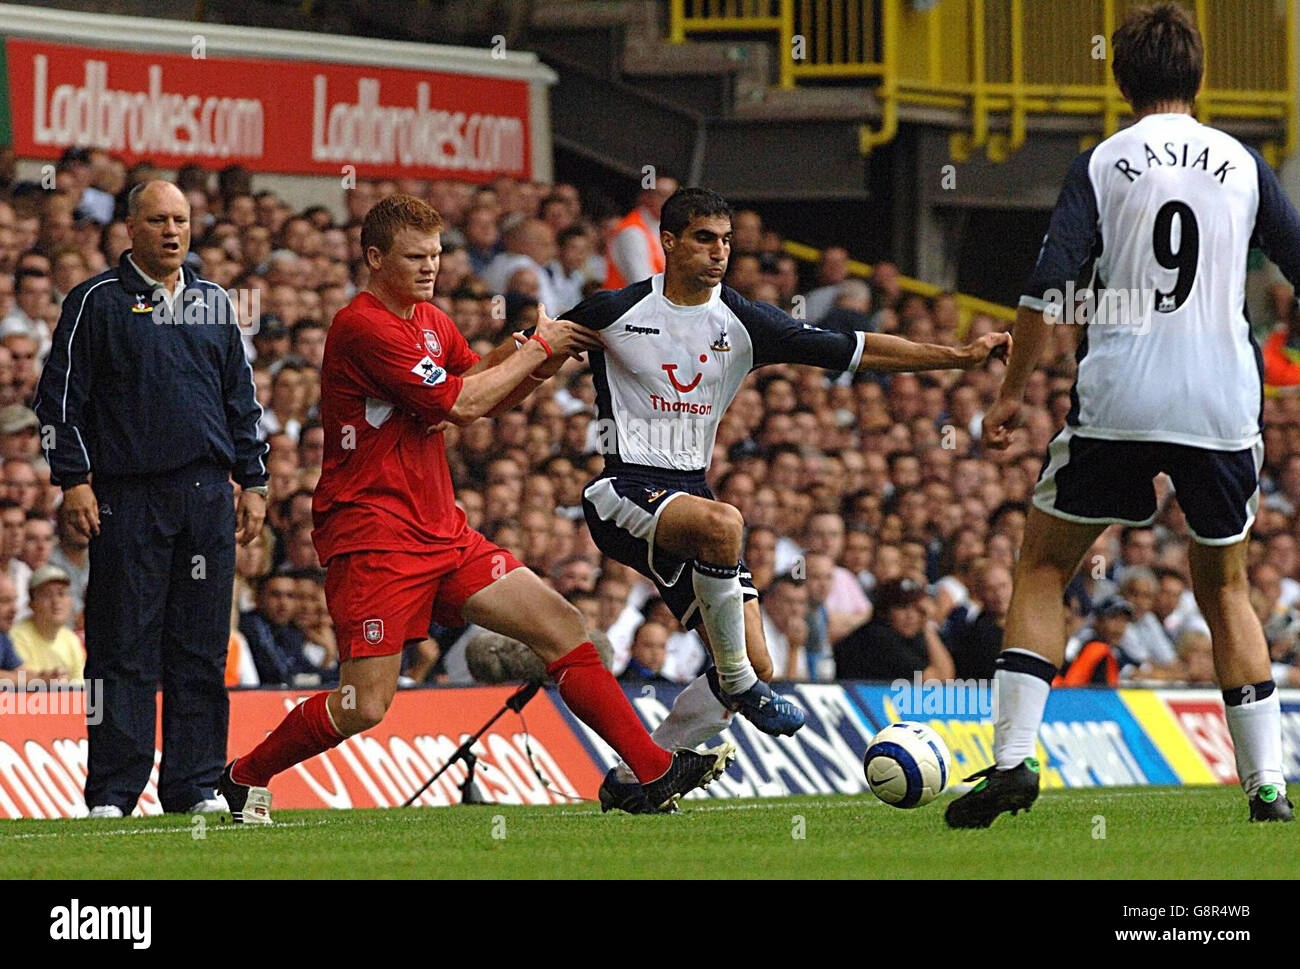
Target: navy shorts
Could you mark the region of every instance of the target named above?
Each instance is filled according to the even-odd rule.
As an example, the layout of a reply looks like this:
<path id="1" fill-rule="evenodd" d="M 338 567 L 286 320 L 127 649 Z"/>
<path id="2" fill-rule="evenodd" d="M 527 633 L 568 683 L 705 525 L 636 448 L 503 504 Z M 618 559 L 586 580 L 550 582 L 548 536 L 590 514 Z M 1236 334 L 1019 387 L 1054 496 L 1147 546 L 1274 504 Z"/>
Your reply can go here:
<path id="1" fill-rule="evenodd" d="M 583 512 L 595 544 L 604 554 L 634 569 L 654 583 L 660 595 L 683 626 L 693 630 L 702 620 L 693 585 L 690 562 L 674 557 L 655 545 L 655 536 L 660 514 L 673 500 L 684 494 L 713 499 L 702 471 L 687 472 L 642 466 L 625 465 L 609 470 L 589 483 L 583 491 Z M 740 578 L 743 595 L 746 601 L 758 596 L 750 574 L 741 562 Z"/>
<path id="2" fill-rule="evenodd" d="M 1159 513 L 1153 479 L 1161 471 L 1169 475 L 1192 537 L 1204 545 L 1231 545 L 1247 537 L 1258 507 L 1258 477 L 1263 457 L 1263 444 L 1239 451 L 1219 451 L 1171 443 L 1105 440 L 1078 436 L 1068 425 L 1050 442 L 1047 459 L 1033 494 L 1033 504 L 1044 512 L 1066 520 L 1087 523 L 1145 526 L 1152 524 Z"/>

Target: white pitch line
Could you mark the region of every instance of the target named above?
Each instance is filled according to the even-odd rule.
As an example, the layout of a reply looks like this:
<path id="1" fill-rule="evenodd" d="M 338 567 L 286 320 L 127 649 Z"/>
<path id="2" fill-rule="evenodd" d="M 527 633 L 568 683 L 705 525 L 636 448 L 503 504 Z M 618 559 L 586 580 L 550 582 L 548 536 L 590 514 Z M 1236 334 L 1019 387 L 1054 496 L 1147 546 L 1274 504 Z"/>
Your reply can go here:
<path id="1" fill-rule="evenodd" d="M 103 837 L 177 833 L 192 834 L 195 829 L 189 824 L 172 827 L 161 827 L 56 833 L 27 833 L 8 835 L 0 835 L 0 841 L 44 838 Z M 309 821 L 277 822 L 268 827 L 282 829 L 322 825 L 330 822 L 323 819 Z M 262 826 L 229 823 L 208 825 L 203 831 L 219 831 L 249 829 Z"/>
<path id="2" fill-rule="evenodd" d="M 754 810 L 786 810 L 802 806 L 790 803 L 788 798 L 806 798 L 809 807 L 826 808 L 868 807 L 873 809 L 888 806 L 881 800 L 863 795 L 832 797 L 824 795 L 787 795 L 778 799 L 781 803 L 757 803 L 737 804 L 721 799 L 698 800 L 692 799 L 683 802 L 684 812 L 724 812 Z M 1158 787 L 1137 791 L 1110 791 L 1103 787 L 1053 789 L 1042 793 L 1044 797 L 1086 791 L 1104 798 L 1204 795 L 1220 793 L 1224 787 L 1206 786 Z M 0 841 L 26 839 L 117 836 L 168 833 L 193 833 L 192 825 L 178 825 L 174 827 L 162 827 L 57 833 L 26 833 L 0 836 Z M 595 812 L 571 810 L 566 806 L 554 811 L 549 806 L 533 805 L 529 814 L 567 817 L 590 816 Z M 270 827 L 282 829 L 326 825 L 332 823 L 328 818 L 310 821 L 276 822 Z M 233 824 L 209 825 L 206 830 L 222 831 L 261 827 Z M 406 818 L 415 824 L 422 817 L 410 813 Z M 521 807 L 517 805 L 488 805 L 496 807 Z"/>

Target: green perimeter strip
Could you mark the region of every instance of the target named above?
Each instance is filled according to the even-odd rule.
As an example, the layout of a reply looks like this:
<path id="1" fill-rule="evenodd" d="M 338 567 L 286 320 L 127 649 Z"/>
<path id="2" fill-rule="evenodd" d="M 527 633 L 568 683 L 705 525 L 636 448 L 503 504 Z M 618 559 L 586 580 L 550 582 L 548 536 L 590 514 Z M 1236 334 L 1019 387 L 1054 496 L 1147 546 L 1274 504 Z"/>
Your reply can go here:
<path id="1" fill-rule="evenodd" d="M 11 116 L 9 84 L 9 76 L 7 64 L 7 48 L 8 38 L 0 34 L 0 147 L 13 146 L 13 132 Z"/>

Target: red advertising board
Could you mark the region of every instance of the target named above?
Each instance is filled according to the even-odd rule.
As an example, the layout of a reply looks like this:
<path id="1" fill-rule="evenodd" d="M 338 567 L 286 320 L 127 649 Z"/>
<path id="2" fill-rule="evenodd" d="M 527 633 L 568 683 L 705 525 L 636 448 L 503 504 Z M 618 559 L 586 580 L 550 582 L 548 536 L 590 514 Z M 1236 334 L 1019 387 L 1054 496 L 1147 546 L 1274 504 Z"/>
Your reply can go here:
<path id="1" fill-rule="evenodd" d="M 211 168 L 240 163 L 257 172 L 346 175 L 350 165 L 356 175 L 429 178 L 446 177 L 481 182 L 502 174 L 525 178 L 531 175 L 529 88 L 528 81 L 463 74 L 293 60 L 280 61 L 111 50 L 9 38 L 5 43 L 14 149 L 19 158 L 55 158 L 68 145 L 99 146 L 130 162 L 145 159 L 168 168 L 195 162 Z"/>
<path id="2" fill-rule="evenodd" d="M 1234 784 L 1238 782 L 1233 744 L 1225 717 L 1222 703 L 1216 699 L 1195 699 L 1180 697 L 1171 692 L 1164 694 L 1164 700 L 1180 726 L 1219 783 Z"/>
<path id="3" fill-rule="evenodd" d="M 338 747 L 277 777 L 271 784 L 275 808 L 323 808 L 388 807 L 400 805 L 439 768 L 467 736 L 487 721 L 513 692 L 507 687 L 400 691 L 381 726 L 344 742 Z M 571 803 L 577 796 L 593 797 L 601 779 L 596 763 L 544 690 L 525 709 L 527 739 L 519 716 L 507 712 L 478 743 L 477 790 L 486 802 L 508 804 Z M 84 716 L 79 710 L 42 708 L 8 709 L 0 719 L 0 818 L 74 816 L 85 811 L 82 795 L 87 763 Z M 297 703 L 311 692 L 250 691 L 231 693 L 229 756 L 249 751 Z M 458 803 L 465 770 L 459 763 L 423 794 L 418 805 L 437 806 Z M 155 752 L 155 769 L 137 808 L 140 814 L 162 813 L 157 798 L 157 766 L 162 754 Z"/>

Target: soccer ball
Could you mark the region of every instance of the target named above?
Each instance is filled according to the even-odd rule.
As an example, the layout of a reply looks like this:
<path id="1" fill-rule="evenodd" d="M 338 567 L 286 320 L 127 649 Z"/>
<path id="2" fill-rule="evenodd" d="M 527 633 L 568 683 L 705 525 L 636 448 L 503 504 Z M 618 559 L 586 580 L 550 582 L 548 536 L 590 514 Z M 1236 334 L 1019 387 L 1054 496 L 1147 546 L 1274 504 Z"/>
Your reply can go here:
<path id="1" fill-rule="evenodd" d="M 885 727 L 872 738 L 864 758 L 864 771 L 869 787 L 876 796 L 886 803 L 899 808 L 914 808 L 927 804 L 946 788 L 951 769 L 951 758 L 944 742 L 930 727 L 914 722 L 899 722 Z"/>

